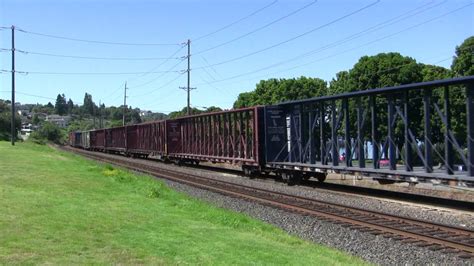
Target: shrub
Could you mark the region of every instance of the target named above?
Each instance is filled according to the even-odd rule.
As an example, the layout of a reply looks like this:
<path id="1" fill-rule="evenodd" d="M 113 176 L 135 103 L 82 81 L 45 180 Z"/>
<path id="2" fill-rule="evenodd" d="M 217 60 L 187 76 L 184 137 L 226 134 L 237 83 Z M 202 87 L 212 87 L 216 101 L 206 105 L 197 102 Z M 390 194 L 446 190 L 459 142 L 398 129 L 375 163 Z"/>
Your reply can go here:
<path id="1" fill-rule="evenodd" d="M 40 144 L 45 144 L 48 140 L 57 144 L 61 144 L 63 143 L 65 139 L 65 135 L 64 133 L 59 127 L 52 123 L 48 122 L 44 122 L 39 129 L 31 134 L 30 139 L 34 142 Z"/>

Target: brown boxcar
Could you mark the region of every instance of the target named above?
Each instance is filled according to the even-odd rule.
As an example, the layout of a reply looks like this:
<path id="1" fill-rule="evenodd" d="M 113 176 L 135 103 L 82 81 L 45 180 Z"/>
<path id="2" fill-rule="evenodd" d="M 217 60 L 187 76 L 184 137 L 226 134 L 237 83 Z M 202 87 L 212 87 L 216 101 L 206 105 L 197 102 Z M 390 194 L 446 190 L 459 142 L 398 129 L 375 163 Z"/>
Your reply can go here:
<path id="1" fill-rule="evenodd" d="M 156 121 L 148 123 L 144 123 L 135 125 L 127 126 L 127 130 L 126 134 L 127 140 L 127 152 L 131 154 L 146 155 L 157 155 L 162 156 L 166 155 L 166 136 L 165 131 L 166 123 L 163 119 L 163 121 Z"/>
<path id="2" fill-rule="evenodd" d="M 263 144 L 259 132 L 261 132 L 263 124 L 263 111 L 261 106 L 241 109 L 197 115 L 180 118 L 171 120 L 167 120 L 167 134 L 168 156 L 172 159 L 176 159 L 186 161 L 200 161 L 223 162 L 238 164 L 245 166 L 260 167 L 263 160 L 262 159 L 263 154 L 260 145 Z"/>
<path id="3" fill-rule="evenodd" d="M 100 130 L 96 130 L 90 131 L 90 149 L 94 150 L 103 151 L 105 150 L 105 130 L 103 129 L 98 129 Z"/>
<path id="4" fill-rule="evenodd" d="M 77 132 L 70 132 L 69 135 L 69 144 L 70 146 L 84 148 L 83 143 L 83 139 L 82 138 L 83 132 L 79 131 L 75 131 Z"/>
<path id="5" fill-rule="evenodd" d="M 106 129 L 105 130 L 105 149 L 106 151 L 119 152 L 126 152 L 127 147 L 126 138 L 126 134 L 125 127 L 121 126 L 123 127 L 117 127 Z"/>

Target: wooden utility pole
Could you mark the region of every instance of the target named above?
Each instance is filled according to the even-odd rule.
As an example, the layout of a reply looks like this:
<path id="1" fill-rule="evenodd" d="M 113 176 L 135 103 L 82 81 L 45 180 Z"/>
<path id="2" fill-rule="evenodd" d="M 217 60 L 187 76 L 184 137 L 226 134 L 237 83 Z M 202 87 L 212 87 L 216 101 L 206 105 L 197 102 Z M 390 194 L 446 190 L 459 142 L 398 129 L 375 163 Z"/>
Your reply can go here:
<path id="1" fill-rule="evenodd" d="M 101 99 L 99 102 L 99 128 L 103 128 L 102 114 Z"/>
<path id="2" fill-rule="evenodd" d="M 187 87 L 180 87 L 180 89 L 183 89 L 187 91 L 187 115 L 189 115 L 191 114 L 190 103 L 190 91 L 197 88 L 191 88 L 190 85 L 190 70 L 191 72 L 190 65 L 190 56 L 191 58 L 190 49 L 190 43 L 191 43 L 190 39 L 188 39 L 186 44 L 188 49 L 187 60 L 187 71 L 186 69 L 187 75 Z"/>
<path id="3" fill-rule="evenodd" d="M 123 114 L 123 126 L 125 126 L 125 122 L 126 108 L 127 110 L 126 106 L 127 90 L 127 84 L 125 81 L 124 94 L 124 99 Z"/>
<path id="4" fill-rule="evenodd" d="M 15 41 L 14 43 L 15 37 L 14 38 L 15 30 L 15 26 L 11 25 L 12 41 L 12 68 L 11 72 L 12 76 L 12 80 L 11 109 L 11 143 L 14 147 L 15 143 L 16 136 L 15 119 L 15 68 Z"/>

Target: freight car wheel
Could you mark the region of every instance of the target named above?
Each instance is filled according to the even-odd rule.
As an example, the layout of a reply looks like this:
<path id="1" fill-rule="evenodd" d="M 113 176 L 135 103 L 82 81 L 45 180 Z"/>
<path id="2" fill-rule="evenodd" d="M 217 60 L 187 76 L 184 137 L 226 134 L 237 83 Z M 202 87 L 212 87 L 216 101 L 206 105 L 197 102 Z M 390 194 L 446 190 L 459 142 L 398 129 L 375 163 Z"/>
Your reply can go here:
<path id="1" fill-rule="evenodd" d="M 396 182 L 394 180 L 384 179 L 377 179 L 377 180 L 380 185 L 384 185 L 393 184 Z"/>
<path id="2" fill-rule="evenodd" d="M 291 186 L 299 184 L 302 178 L 302 176 L 300 173 L 296 172 L 282 172 L 281 175 L 282 179 L 289 185 Z"/>
<path id="3" fill-rule="evenodd" d="M 292 173 L 291 173 L 289 178 L 288 181 L 288 185 L 291 186 L 300 184 L 300 183 L 302 179 L 302 174 L 298 172 L 294 172 Z"/>
<path id="4" fill-rule="evenodd" d="M 306 180 L 305 181 L 310 179 L 311 175 L 310 173 L 304 173 L 302 176 L 302 180 Z"/>
<path id="5" fill-rule="evenodd" d="M 316 176 L 315 176 L 318 181 L 322 183 L 326 180 L 327 174 L 328 173 L 317 173 Z"/>

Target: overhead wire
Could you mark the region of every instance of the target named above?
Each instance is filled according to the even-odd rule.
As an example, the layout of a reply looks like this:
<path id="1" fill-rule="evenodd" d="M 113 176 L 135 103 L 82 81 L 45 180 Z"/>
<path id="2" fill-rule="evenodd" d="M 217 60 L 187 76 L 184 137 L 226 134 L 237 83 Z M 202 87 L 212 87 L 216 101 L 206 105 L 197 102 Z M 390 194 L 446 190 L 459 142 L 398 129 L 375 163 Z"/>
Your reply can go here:
<path id="1" fill-rule="evenodd" d="M 65 40 L 72 41 L 90 43 L 101 44 L 112 45 L 133 46 L 177 46 L 182 45 L 179 43 L 137 43 L 117 42 L 103 41 L 74 38 L 56 35 L 41 33 L 26 30 L 19 28 L 15 28 L 18 32 L 45 37 Z"/>
<path id="2" fill-rule="evenodd" d="M 377 31 L 386 27 L 420 14 L 443 4 L 448 1 L 443 1 L 435 5 L 429 6 L 434 1 L 432 1 L 402 14 L 382 22 L 342 39 L 328 44 L 301 54 L 286 60 L 284 60 L 266 67 L 260 69 L 257 71 L 262 71 L 271 68 L 297 60 L 301 58 L 305 58 L 310 55 L 324 51 L 341 45 L 370 33 Z M 427 6 L 427 8 L 423 8 Z"/>
<path id="3" fill-rule="evenodd" d="M 178 57 L 147 57 L 143 58 L 123 57 L 99 57 L 85 56 L 71 55 L 57 54 L 45 53 L 29 51 L 15 49 L 15 51 L 25 54 L 28 54 L 44 56 L 56 57 L 67 58 L 83 59 L 94 60 L 113 60 L 134 61 L 149 61 L 162 60 L 181 59 Z M 6 49 L 2 48 L 2 50 L 7 50 L 11 51 L 11 49 Z"/>
<path id="4" fill-rule="evenodd" d="M 307 63 L 284 69 L 284 70 L 272 73 L 272 74 L 276 73 L 280 73 L 286 71 L 291 70 L 312 64 L 326 59 L 358 49 L 363 47 L 383 40 L 394 36 L 404 32 L 423 25 L 436 20 L 443 17 L 468 7 L 474 4 L 474 3 L 471 3 L 458 8 L 427 20 L 409 27 L 403 29 L 394 33 L 384 36 L 363 44 L 328 56 L 311 61 Z M 283 61 L 261 68 L 229 77 L 222 79 L 214 81 L 210 81 L 210 83 L 215 83 L 233 79 L 263 71 L 283 64 L 287 62 L 294 61 L 292 57 L 292 59 Z M 304 53 L 305 56 L 309 53 Z M 300 55 L 296 57 L 302 57 Z"/>
<path id="5" fill-rule="evenodd" d="M 174 78 L 168 81 L 168 82 L 161 86 L 145 93 L 137 95 L 131 95 L 128 97 L 139 97 L 151 94 L 158 90 L 167 86 L 178 79 L 182 74 L 183 76 L 184 72 L 181 72 Z"/>
<path id="6" fill-rule="evenodd" d="M 211 69 L 216 75 L 222 78 L 222 76 L 216 71 L 214 67 L 210 66 L 209 62 L 205 59 L 207 58 L 201 56 L 201 57 L 204 61 L 207 67 Z M 207 68 L 202 68 L 205 69 Z"/>
<path id="7" fill-rule="evenodd" d="M 129 88 L 137 88 L 145 86 L 150 84 L 162 77 L 166 74 L 166 72 L 161 75 L 159 75 L 152 79 L 146 82 L 142 83 L 138 85 L 132 86 Z M 167 73 L 171 73 L 171 70 L 174 73 L 178 73 L 182 74 L 182 71 L 175 71 L 171 69 L 177 69 L 175 68 L 185 60 L 183 59 L 182 59 L 172 66 Z M 152 73 L 151 71 L 150 73 Z"/>
<path id="8" fill-rule="evenodd" d="M 339 17 L 331 21 L 310 30 L 280 42 L 272 45 L 253 52 L 229 59 L 216 63 L 209 65 L 210 66 L 217 66 L 225 64 L 249 57 L 254 55 L 274 48 L 279 46 L 290 42 L 307 35 L 321 29 L 336 23 L 342 20 L 361 12 L 379 3 L 381 0 L 377 0 L 367 5 L 363 6 L 363 7 L 349 13 Z M 202 66 L 193 68 L 194 69 L 200 69 L 204 67 Z"/>
<path id="9" fill-rule="evenodd" d="M 26 93 L 19 91 L 15 91 L 16 95 L 17 94 L 33 97 L 40 98 L 44 99 L 53 100 L 53 101 L 57 99 L 54 98 L 43 96 L 32 94 Z"/>
<path id="10" fill-rule="evenodd" d="M 155 70 L 167 63 L 170 59 L 167 59 L 151 69 L 146 73 L 142 74 L 138 76 L 127 80 L 129 82 L 131 82 L 135 80 L 150 74 Z M 180 47 L 168 57 L 174 57 L 186 46 L 182 44 L 181 47 Z M 174 68 L 178 66 L 184 59 L 185 58 L 181 57 L 177 59 L 181 59 L 179 62 L 167 70 L 170 70 L 168 71 L 174 70 Z M 134 87 L 134 88 L 143 86 L 149 84 L 149 83 L 145 83 L 135 86 L 131 86 Z M 160 76 L 152 80 L 150 83 L 160 77 L 163 75 L 160 75 Z"/>
<path id="11" fill-rule="evenodd" d="M 239 19 L 220 28 L 211 32 L 200 36 L 193 39 L 193 42 L 195 42 L 208 37 L 224 30 L 236 24 L 253 16 L 259 13 L 272 6 L 278 2 L 278 0 L 274 0 L 274 1 L 253 12 Z"/>
<path id="12" fill-rule="evenodd" d="M 16 71 L 15 69 L 15 73 L 31 74 L 46 75 L 133 75 L 146 73 L 148 72 L 52 72 L 32 71 Z M 154 72 L 150 72 L 153 73 L 177 73 L 180 71 L 156 71 Z M 7 70 L 3 69 L 0 71 L 7 72 L 12 72 L 11 70 Z"/>
<path id="13" fill-rule="evenodd" d="M 266 28 L 272 25 L 290 17 L 308 8 L 317 3 L 318 0 L 315 0 L 311 2 L 287 14 L 281 17 L 253 30 L 229 40 L 208 48 L 193 53 L 193 55 L 196 55 L 204 53 L 218 48 L 224 46 L 228 44 L 236 41 L 253 34 Z"/>
<path id="14" fill-rule="evenodd" d="M 140 78 L 144 76 L 148 75 L 153 71 L 157 69 L 169 61 L 171 59 L 166 59 L 166 60 L 162 62 L 145 73 L 138 75 L 132 78 L 127 80 L 127 82 L 130 82 Z M 173 52 L 168 58 L 171 58 L 177 55 L 184 47 L 183 44 L 182 46 Z M 110 97 L 118 91 L 123 88 L 122 86 L 118 88 L 108 96 L 104 98 L 106 98 L 106 99 Z M 168 69 L 169 71 L 174 70 L 173 68 L 179 64 L 182 60 L 179 63 L 172 67 L 172 68 Z M 146 85 L 152 82 L 151 80 L 149 83 L 145 83 L 144 85 Z M 166 73 L 159 75 L 160 78 L 162 76 Z M 134 85 L 132 88 L 136 88 Z M 115 100 L 117 97 L 114 98 L 114 99 Z"/>

